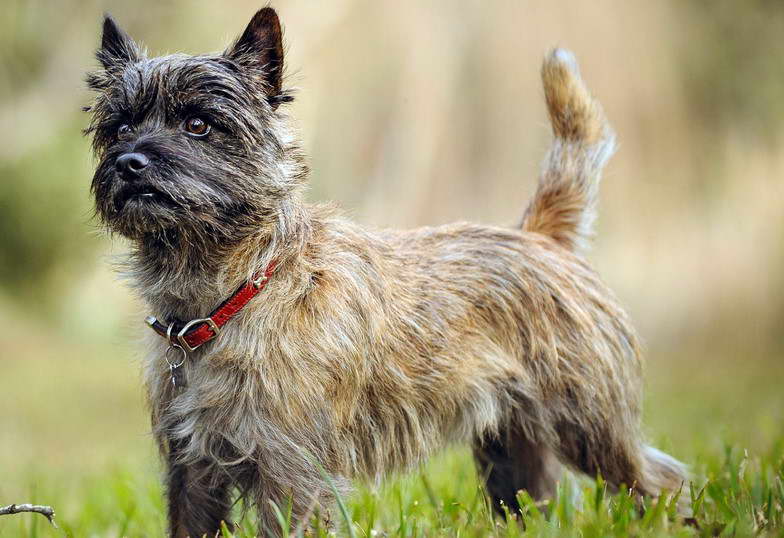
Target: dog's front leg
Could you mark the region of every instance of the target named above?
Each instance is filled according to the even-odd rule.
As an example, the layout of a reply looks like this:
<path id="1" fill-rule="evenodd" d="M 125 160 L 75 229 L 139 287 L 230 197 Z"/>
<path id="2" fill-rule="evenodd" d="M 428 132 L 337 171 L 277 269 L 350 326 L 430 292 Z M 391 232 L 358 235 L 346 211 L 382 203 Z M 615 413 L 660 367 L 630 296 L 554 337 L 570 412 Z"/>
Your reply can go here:
<path id="1" fill-rule="evenodd" d="M 327 481 L 324 477 L 322 468 L 303 466 L 300 461 L 299 469 L 301 474 L 293 476 L 256 476 L 254 481 L 251 501 L 256 507 L 258 518 L 258 532 L 260 536 L 283 537 L 302 533 L 314 536 L 318 534 L 316 527 L 328 532 L 335 530 L 330 512 L 335 500 L 332 490 L 333 486 L 337 488 L 341 495 L 347 495 L 350 491 L 350 482 L 341 476 L 333 475 Z M 288 520 L 289 526 L 281 528 L 280 517 L 281 513 Z M 250 488 L 245 487 L 246 491 L 251 492 Z"/>
<path id="2" fill-rule="evenodd" d="M 230 495 L 230 481 L 227 474 L 220 469 L 205 462 L 183 464 L 179 460 L 179 454 L 184 442 L 170 440 L 167 461 L 167 492 L 169 527 L 169 533 L 172 538 L 200 537 L 205 536 L 212 537 L 219 533 L 222 520 L 230 527 L 228 519 L 231 506 Z"/>

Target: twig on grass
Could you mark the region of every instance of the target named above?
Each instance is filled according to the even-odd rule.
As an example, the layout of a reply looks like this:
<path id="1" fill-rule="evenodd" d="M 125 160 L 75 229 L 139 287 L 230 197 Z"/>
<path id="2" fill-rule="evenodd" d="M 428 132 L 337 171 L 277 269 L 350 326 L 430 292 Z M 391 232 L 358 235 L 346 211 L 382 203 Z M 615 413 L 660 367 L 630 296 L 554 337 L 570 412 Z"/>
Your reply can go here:
<path id="1" fill-rule="evenodd" d="M 11 504 L 11 505 L 0 507 L 0 516 L 5 515 L 16 514 L 25 512 L 36 513 L 40 514 L 46 517 L 51 524 L 56 528 L 57 526 L 54 520 L 55 513 L 52 507 L 42 505 L 24 504 Z"/>

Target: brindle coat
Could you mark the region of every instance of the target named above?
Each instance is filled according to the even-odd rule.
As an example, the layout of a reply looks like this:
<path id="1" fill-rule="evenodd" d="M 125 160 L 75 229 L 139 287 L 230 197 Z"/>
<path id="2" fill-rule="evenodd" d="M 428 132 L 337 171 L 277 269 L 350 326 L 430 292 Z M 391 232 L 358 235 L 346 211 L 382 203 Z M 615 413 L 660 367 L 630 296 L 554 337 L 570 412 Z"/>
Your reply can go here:
<path id="1" fill-rule="evenodd" d="M 257 271 L 277 259 L 277 269 L 267 287 L 213 341 L 189 356 L 185 364 L 186 387 L 173 388 L 164 358 L 166 343 L 150 331 L 145 376 L 154 430 L 167 463 L 171 536 L 213 534 L 228 516 L 235 490 L 258 509 L 263 529 L 277 529 L 270 502 L 283 506 L 291 499 L 295 520 L 305 518 L 315 506 L 329 507 L 333 496 L 320 466 L 344 494 L 355 476 L 377 481 L 389 472 L 412 468 L 449 443 L 471 442 L 494 503 L 516 506 L 515 493 L 523 488 L 539 499 L 552 494 L 561 464 L 650 496 L 679 487 L 685 475 L 680 463 L 646 445 L 640 430 L 641 369 L 639 341 L 622 307 L 579 252 L 590 232 L 601 169 L 614 150 L 614 137 L 597 102 L 588 94 L 571 54 L 557 49 L 546 58 L 541 72 L 555 139 L 541 172 L 539 187 L 518 228 L 463 223 L 408 231 L 371 230 L 353 223 L 330 206 L 305 204 L 302 193 L 307 171 L 281 105 L 292 98 L 282 87 L 283 51 L 277 14 L 269 7 L 258 12 L 240 38 L 222 55 L 149 57 L 107 16 L 98 57 L 103 67 L 87 77 L 96 94 L 90 128 L 99 162 L 93 182 L 97 211 L 108 228 L 132 239 L 125 274 L 155 316 L 168 321 L 203 317 Z M 117 172 L 117 157 L 130 152 L 144 153 L 151 162 L 143 171 L 126 176 Z M 195 136 L 183 125 L 196 116 L 211 126 L 207 136 Z"/>

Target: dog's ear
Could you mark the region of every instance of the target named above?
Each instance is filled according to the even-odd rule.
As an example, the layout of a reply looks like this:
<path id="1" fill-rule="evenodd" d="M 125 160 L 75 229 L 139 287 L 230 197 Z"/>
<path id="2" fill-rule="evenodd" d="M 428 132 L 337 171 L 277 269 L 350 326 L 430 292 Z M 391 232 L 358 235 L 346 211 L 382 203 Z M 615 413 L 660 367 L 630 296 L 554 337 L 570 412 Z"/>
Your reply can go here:
<path id="1" fill-rule="evenodd" d="M 118 69 L 135 62 L 141 58 L 141 52 L 137 44 L 121 29 L 110 15 L 105 14 L 103 24 L 103 31 L 101 45 L 96 54 L 97 58 L 106 70 Z"/>
<path id="2" fill-rule="evenodd" d="M 268 99 L 273 108 L 282 102 L 290 101 L 291 97 L 282 92 L 282 83 L 284 64 L 284 52 L 282 31 L 278 16 L 274 9 L 270 7 L 265 7 L 257 12 L 253 17 L 243 33 L 225 53 L 225 56 L 244 67 L 260 69 L 263 74 Z"/>

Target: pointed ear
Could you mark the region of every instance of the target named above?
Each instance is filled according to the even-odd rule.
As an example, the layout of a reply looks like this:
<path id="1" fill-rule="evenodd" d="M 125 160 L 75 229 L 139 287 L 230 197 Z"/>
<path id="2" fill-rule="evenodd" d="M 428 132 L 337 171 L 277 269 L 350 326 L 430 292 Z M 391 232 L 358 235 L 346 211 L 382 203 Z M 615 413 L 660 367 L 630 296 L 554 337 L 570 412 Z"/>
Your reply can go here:
<path id="1" fill-rule="evenodd" d="M 141 57 L 141 53 L 139 48 L 135 42 L 121 29 L 110 15 L 106 14 L 104 17 L 102 38 L 101 45 L 96 54 L 98 59 L 106 70 L 123 67 L 127 64 L 137 62 Z"/>
<path id="2" fill-rule="evenodd" d="M 275 108 L 280 102 L 292 100 L 282 92 L 282 81 L 284 62 L 284 55 L 281 26 L 274 8 L 266 7 L 257 12 L 253 17 L 243 33 L 232 46 L 231 45 L 224 55 L 244 67 L 255 67 L 261 69 L 266 83 L 269 102 Z"/>

